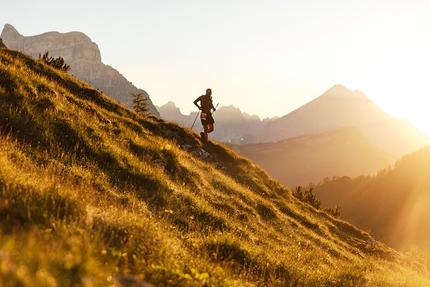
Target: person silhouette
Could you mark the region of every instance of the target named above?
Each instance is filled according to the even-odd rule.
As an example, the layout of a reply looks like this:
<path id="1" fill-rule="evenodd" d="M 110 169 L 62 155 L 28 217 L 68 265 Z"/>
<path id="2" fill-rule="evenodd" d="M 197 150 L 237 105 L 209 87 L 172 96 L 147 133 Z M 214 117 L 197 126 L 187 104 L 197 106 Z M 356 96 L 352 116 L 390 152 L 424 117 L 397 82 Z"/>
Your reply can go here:
<path id="1" fill-rule="evenodd" d="M 212 90 L 208 88 L 206 91 L 205 95 L 203 95 L 197 98 L 194 102 L 194 104 L 198 107 L 201 112 L 200 118 L 203 126 L 204 132 L 201 132 L 200 134 L 202 138 L 204 143 L 208 142 L 208 134 L 214 131 L 214 124 L 215 122 L 212 116 L 212 110 L 216 112 L 216 108 L 213 106 L 212 97 Z M 200 102 L 200 105 L 198 105 L 198 102 Z"/>

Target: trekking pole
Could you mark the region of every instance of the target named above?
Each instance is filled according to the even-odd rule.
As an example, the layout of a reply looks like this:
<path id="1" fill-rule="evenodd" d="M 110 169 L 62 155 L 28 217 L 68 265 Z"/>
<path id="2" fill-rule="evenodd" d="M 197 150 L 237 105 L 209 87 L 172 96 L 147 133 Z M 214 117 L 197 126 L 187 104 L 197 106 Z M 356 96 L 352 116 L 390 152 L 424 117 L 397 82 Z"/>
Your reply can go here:
<path id="1" fill-rule="evenodd" d="M 193 127 L 200 112 L 200 110 L 199 110 L 192 125 L 191 128 L 192 130 L 193 128 Z"/>
<path id="2" fill-rule="evenodd" d="M 213 114 L 215 112 L 217 107 L 218 107 L 219 103 L 218 102 L 215 108 L 215 111 L 211 113 Z"/>

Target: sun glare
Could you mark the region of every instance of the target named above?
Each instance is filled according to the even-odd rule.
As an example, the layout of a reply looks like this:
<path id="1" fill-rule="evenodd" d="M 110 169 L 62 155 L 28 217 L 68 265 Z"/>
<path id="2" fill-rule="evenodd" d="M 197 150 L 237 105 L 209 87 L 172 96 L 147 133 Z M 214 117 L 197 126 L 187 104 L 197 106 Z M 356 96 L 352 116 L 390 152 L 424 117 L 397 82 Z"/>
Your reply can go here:
<path id="1" fill-rule="evenodd" d="M 360 78 L 359 81 L 365 94 L 384 110 L 394 117 L 402 117 L 406 118 L 419 129 L 430 136 L 430 114 L 428 110 L 427 100 L 430 96 L 430 92 L 427 83 L 430 73 L 430 57 L 428 51 L 430 47 L 430 42 L 421 35 L 416 33 L 412 33 L 401 30 L 387 29 L 389 30 L 376 31 L 358 47 L 356 51 L 358 55 L 355 59 L 354 67 L 359 70 L 358 74 Z"/>

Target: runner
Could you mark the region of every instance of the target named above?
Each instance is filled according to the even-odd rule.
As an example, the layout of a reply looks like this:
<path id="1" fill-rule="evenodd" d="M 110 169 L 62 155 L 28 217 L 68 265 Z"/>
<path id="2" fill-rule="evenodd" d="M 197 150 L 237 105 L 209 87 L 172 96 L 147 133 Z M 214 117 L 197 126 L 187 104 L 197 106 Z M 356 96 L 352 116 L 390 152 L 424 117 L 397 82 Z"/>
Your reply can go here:
<path id="1" fill-rule="evenodd" d="M 194 104 L 202 111 L 200 116 L 201 120 L 204 130 L 205 131 L 200 133 L 204 143 L 208 142 L 208 134 L 214 131 L 214 122 L 215 122 L 212 116 L 212 110 L 214 111 L 217 109 L 213 106 L 212 97 L 212 93 L 211 89 L 207 89 L 206 94 L 201 96 L 194 101 Z M 200 106 L 199 107 L 198 102 L 200 102 Z"/>

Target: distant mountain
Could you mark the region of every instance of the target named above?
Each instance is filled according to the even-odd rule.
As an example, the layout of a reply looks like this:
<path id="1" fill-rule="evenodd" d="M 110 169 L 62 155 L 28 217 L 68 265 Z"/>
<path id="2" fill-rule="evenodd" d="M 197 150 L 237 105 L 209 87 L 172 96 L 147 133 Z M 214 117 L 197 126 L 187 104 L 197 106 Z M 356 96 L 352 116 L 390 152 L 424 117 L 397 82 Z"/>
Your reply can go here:
<path id="1" fill-rule="evenodd" d="M 375 104 L 360 91 L 352 91 L 341 85 L 336 85 L 317 98 L 288 114 L 278 119 L 267 124 L 267 125 L 256 142 L 273 142 L 288 138 L 296 137 L 307 134 L 318 134 L 330 131 L 341 127 L 356 126 L 360 129 L 369 142 L 376 145 L 380 148 L 399 157 L 416 150 L 430 143 L 429 137 L 420 131 L 405 119 L 397 119 L 392 117 Z"/>
<path id="2" fill-rule="evenodd" d="M 181 124 L 185 126 L 191 126 L 193 120 L 190 115 L 188 116 L 181 113 L 180 109 L 176 106 L 174 102 L 170 101 L 168 103 L 162 106 L 156 106 L 156 107 L 160 114 L 160 116 L 167 120 L 173 121 L 177 123 Z M 193 113 L 195 118 L 197 113 Z"/>
<path id="3" fill-rule="evenodd" d="M 261 143 L 236 146 L 230 146 L 242 155 L 248 158 L 266 170 L 270 175 L 278 180 L 283 184 L 290 187 L 294 187 L 300 185 L 306 185 L 312 182 L 318 182 L 327 177 L 340 176 L 356 176 L 364 174 L 372 174 L 394 162 L 396 157 L 369 143 L 360 130 L 356 127 L 347 127 L 320 134 L 309 134 L 272 143 Z"/>
<path id="4" fill-rule="evenodd" d="M 275 142 L 304 135 L 316 135 L 328 132 L 344 127 L 358 127 L 362 134 L 370 143 L 399 158 L 404 155 L 412 152 L 430 143 L 430 138 L 424 133 L 420 131 L 407 120 L 403 118 L 395 118 L 391 116 L 375 104 L 360 91 L 352 91 L 341 85 L 335 85 L 320 96 L 281 118 L 261 119 L 257 116 L 251 116 L 232 106 L 219 108 L 214 116 L 216 121 L 215 130 L 211 137 L 218 141 L 242 144 L 269 142 Z M 183 115 L 172 101 L 164 106 L 158 107 L 161 116 L 166 119 L 171 120 L 186 126 L 191 126 L 197 114 Z M 201 128 L 198 118 L 194 127 L 195 131 Z"/>
<path id="5" fill-rule="evenodd" d="M 22 35 L 10 24 L 6 24 L 0 36 L 7 47 L 21 51 L 37 59 L 46 52 L 51 56 L 55 58 L 59 56 L 63 57 L 66 63 L 72 67 L 69 73 L 80 79 L 87 82 L 91 85 L 117 100 L 131 106 L 132 100 L 130 93 L 142 93 L 144 97 L 149 99 L 148 103 L 151 112 L 157 115 L 160 115 L 148 95 L 145 91 L 136 87 L 115 69 L 103 63 L 101 59 L 101 53 L 96 43 L 92 42 L 90 38 L 84 34 L 80 32 L 61 33 L 57 32 L 49 32 L 39 35 L 26 37 Z"/>
<path id="6" fill-rule="evenodd" d="M 407 250 L 410 244 L 415 244 L 421 249 L 430 252 L 430 208 L 430 145 L 404 157 L 395 164 L 394 168 L 385 169 L 374 176 L 362 176 L 354 178 L 344 177 L 329 181 L 321 185 L 314 187 L 314 192 L 322 201 L 322 205 L 329 206 L 339 205 L 341 209 L 341 217 L 370 232 L 380 240 L 398 249 Z"/>
<path id="7" fill-rule="evenodd" d="M 264 128 L 267 123 L 278 118 L 266 119 L 261 120 L 258 116 L 241 112 L 240 110 L 231 105 L 219 107 L 214 114 L 215 122 L 215 131 L 209 136 L 217 141 L 241 144 L 250 143 L 254 142 L 257 136 Z M 193 124 L 194 120 L 196 120 L 193 127 L 194 130 L 201 130 L 202 128 L 200 120 L 197 116 L 197 112 L 190 113 L 190 115 L 183 115 L 173 102 L 168 102 L 168 103 L 157 108 L 162 118 L 176 122 L 184 126 L 191 127 Z"/>

